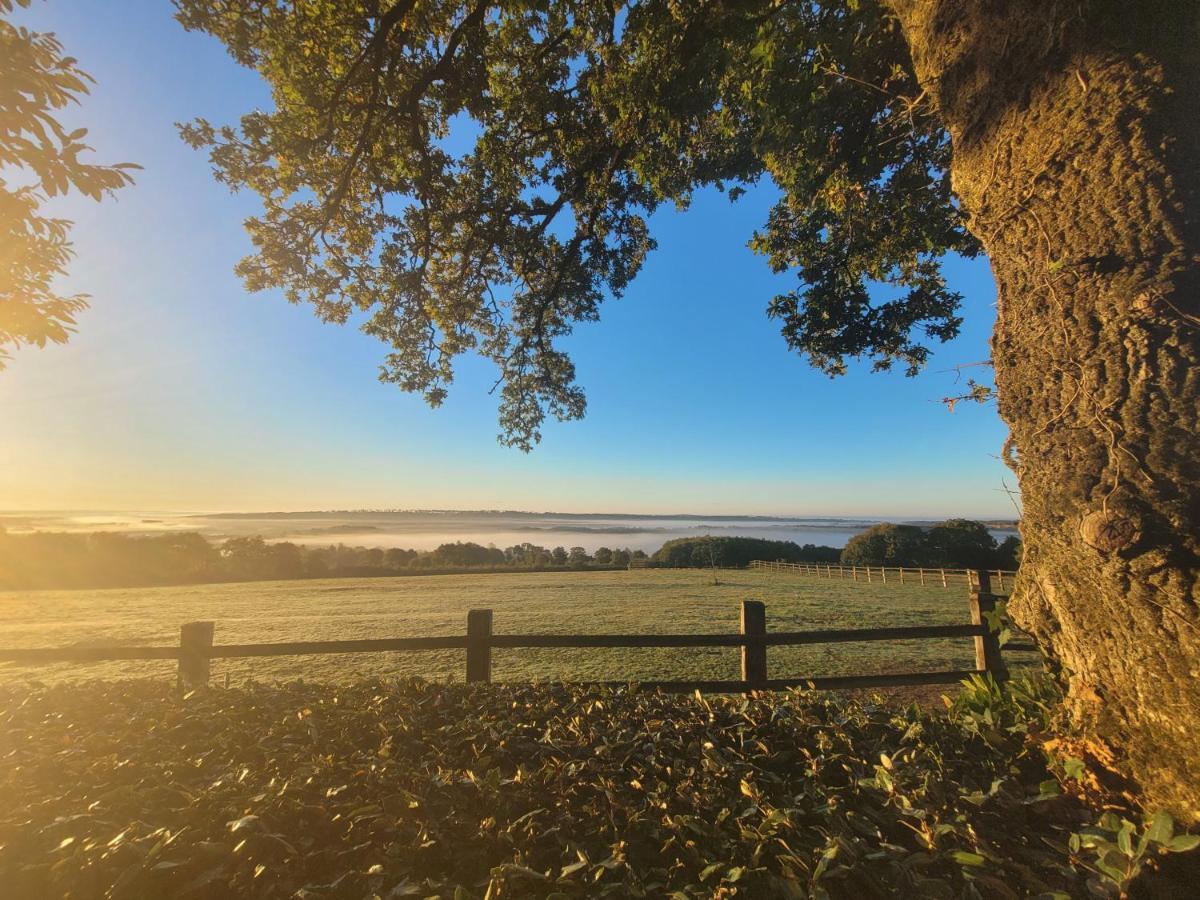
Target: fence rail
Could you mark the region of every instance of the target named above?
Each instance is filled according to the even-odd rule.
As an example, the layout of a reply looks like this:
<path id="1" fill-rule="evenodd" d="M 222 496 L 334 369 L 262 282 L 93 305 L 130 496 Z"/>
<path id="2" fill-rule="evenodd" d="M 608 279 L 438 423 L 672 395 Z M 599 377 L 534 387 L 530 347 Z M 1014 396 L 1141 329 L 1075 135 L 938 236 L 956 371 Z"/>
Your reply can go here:
<path id="1" fill-rule="evenodd" d="M 35 664 L 124 660 L 178 660 L 179 683 L 190 688 L 208 683 L 211 660 L 296 655 L 460 649 L 466 651 L 466 681 L 490 682 L 493 649 L 534 648 L 648 648 L 736 647 L 741 649 L 741 680 L 640 681 L 639 686 L 666 690 L 726 692 L 779 689 L 811 684 L 819 688 L 877 687 L 955 683 L 973 673 L 990 673 L 999 680 L 1007 676 L 997 635 L 984 624 L 997 599 L 989 590 L 990 575 L 978 572 L 970 594 L 971 624 L 908 626 L 767 632 L 765 605 L 759 601 L 742 601 L 739 633 L 691 634 L 493 634 L 492 610 L 470 610 L 465 635 L 224 645 L 213 645 L 215 626 L 211 621 L 183 624 L 178 647 L 87 647 L 0 649 L 0 662 Z M 767 647 L 837 643 L 962 638 L 975 640 L 975 669 L 932 672 L 774 678 L 767 677 Z M 1013 650 L 1034 650 L 1032 645 L 1009 646 Z M 600 681 L 591 684 L 629 684 L 625 681 Z"/>
<path id="2" fill-rule="evenodd" d="M 980 570 L 922 567 L 849 566 L 832 564 L 753 560 L 748 564 L 751 569 L 794 572 L 815 577 L 832 579 L 839 578 L 868 582 L 931 585 L 944 587 L 965 585 L 972 589 L 979 585 L 978 574 Z M 1014 570 L 985 570 L 990 579 L 995 577 L 997 590 L 1004 591 L 1006 582 L 1011 587 L 1016 574 Z"/>

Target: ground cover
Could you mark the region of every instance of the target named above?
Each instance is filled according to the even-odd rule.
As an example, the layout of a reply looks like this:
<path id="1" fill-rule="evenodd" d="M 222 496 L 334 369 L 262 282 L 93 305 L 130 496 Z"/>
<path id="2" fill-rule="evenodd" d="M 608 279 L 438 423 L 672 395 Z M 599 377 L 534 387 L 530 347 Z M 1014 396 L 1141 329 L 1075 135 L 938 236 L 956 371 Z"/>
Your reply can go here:
<path id="1" fill-rule="evenodd" d="M 554 686 L 465 686 L 409 680 L 326 686 L 304 683 L 217 688 L 182 696 L 158 679 L 0 690 L 0 880 L 8 897 L 354 897 L 751 897 L 1116 897 L 1098 865 L 1126 874 L 1147 870 L 1132 886 L 1134 896 L 1172 897 L 1171 883 L 1150 870 L 1161 849 L 1191 845 L 1163 821 L 1087 831 L 1098 813 L 1060 790 L 1011 702 L 993 703 L 977 692 L 951 716 L 812 693 L 707 698 Z M 1035 689 L 1020 703 L 1041 704 Z"/>

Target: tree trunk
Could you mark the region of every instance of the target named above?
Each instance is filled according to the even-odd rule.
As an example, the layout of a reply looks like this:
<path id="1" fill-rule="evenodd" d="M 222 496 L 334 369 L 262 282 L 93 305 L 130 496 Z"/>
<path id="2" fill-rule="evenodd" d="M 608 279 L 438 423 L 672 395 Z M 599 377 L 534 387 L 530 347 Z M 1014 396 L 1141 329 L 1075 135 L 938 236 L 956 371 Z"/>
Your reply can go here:
<path id="1" fill-rule="evenodd" d="M 1147 807 L 1164 807 L 1190 822 L 1200 821 L 1200 194 L 1200 4 L 1193 0 L 1129 3 L 1028 0 L 894 0 L 921 81 L 953 138 L 953 184 L 990 259 L 999 291 L 992 349 L 1001 414 L 1012 432 L 1005 454 L 1018 475 L 1023 503 L 1024 556 L 1011 610 L 1019 625 L 1032 631 L 1062 666 L 1070 714 L 1092 762 L 1108 763 L 1133 781 Z"/>

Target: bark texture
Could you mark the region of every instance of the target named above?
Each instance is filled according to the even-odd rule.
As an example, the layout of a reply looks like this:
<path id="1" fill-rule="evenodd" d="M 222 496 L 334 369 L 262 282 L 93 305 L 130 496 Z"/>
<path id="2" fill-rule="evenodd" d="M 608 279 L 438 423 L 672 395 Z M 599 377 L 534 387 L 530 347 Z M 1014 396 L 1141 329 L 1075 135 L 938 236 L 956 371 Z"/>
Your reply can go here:
<path id="1" fill-rule="evenodd" d="M 932 96 L 953 139 L 953 183 L 990 258 L 998 288 L 998 316 L 992 343 L 1000 411 L 1012 434 L 1005 451 L 1022 487 L 1025 553 L 1011 611 L 1058 658 L 1068 690 L 1068 709 L 1091 756 L 1130 777 L 1147 807 L 1165 807 L 1189 822 L 1200 821 L 1200 204 L 1200 3 L 1190 0 L 1127 3 L 1030 0 L 894 0 L 922 86 Z"/>

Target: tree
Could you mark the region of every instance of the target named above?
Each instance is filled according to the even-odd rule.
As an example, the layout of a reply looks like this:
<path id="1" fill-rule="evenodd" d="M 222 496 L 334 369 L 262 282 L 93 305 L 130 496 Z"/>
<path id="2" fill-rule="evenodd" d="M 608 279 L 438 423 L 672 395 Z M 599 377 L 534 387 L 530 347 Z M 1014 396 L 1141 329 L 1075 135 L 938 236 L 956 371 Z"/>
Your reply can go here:
<path id="1" fill-rule="evenodd" d="M 556 546 L 551 552 L 551 556 L 552 560 L 555 565 L 566 565 L 569 558 L 567 550 L 560 546 Z"/>
<path id="2" fill-rule="evenodd" d="M 1022 560 L 1023 550 L 1021 541 L 1016 535 L 1009 535 L 998 545 L 996 559 L 998 568 L 1014 570 L 1019 568 Z"/>
<path id="3" fill-rule="evenodd" d="M 397 548 L 389 548 L 384 552 L 383 564 L 387 569 L 396 570 L 407 567 L 417 555 L 415 551 L 407 549 Z"/>
<path id="4" fill-rule="evenodd" d="M 610 548 L 604 547 L 598 547 L 594 554 L 594 559 L 597 564 L 604 565 L 610 565 L 613 561 L 613 552 Z"/>
<path id="5" fill-rule="evenodd" d="M 223 542 L 219 550 L 225 571 L 233 579 L 251 580 L 269 577 L 271 554 L 270 547 L 260 535 L 229 538 Z"/>
<path id="6" fill-rule="evenodd" d="M 505 564 L 504 552 L 494 547 L 486 547 L 473 542 L 455 542 L 440 545 L 431 555 L 430 562 L 436 566 L 459 567 L 478 566 L 496 566 Z"/>
<path id="7" fill-rule="evenodd" d="M 0 174 L 0 312 L 0 369 L 4 368 L 13 350 L 25 345 L 43 346 L 48 342 L 65 343 L 74 329 L 76 315 L 87 306 L 86 294 L 60 295 L 52 285 L 74 255 L 69 238 L 71 222 L 45 214 L 44 203 L 73 189 L 97 201 L 132 181 L 128 170 L 139 168 L 129 163 L 106 166 L 82 162 L 78 155 L 92 149 L 83 142 L 87 129 L 66 130 L 58 120 L 59 112 L 88 92 L 90 78 L 64 50 L 54 35 L 17 27 L 7 20 L 17 6 L 28 7 L 31 0 L 0 0 Z"/>
<path id="8" fill-rule="evenodd" d="M 1200 18 L 1197 0 L 973 3 L 969 0 L 645 2 L 319 4 L 294 15 L 286 0 L 180 0 L 182 24 L 211 33 L 270 82 L 276 107 L 247 114 L 236 127 L 194 121 L 183 135 L 209 152 L 219 180 L 260 194 L 265 212 L 248 223 L 257 252 L 239 267 L 249 288 L 278 288 L 335 323 L 362 313 L 367 331 L 390 345 L 381 377 L 440 404 L 459 354 L 478 350 L 499 368 L 501 440 L 528 449 L 546 416 L 578 418 L 586 406 L 569 358 L 556 343 L 578 322 L 597 319 L 602 298 L 621 293 L 653 246 L 645 217 L 664 202 L 682 206 L 705 184 L 731 191 L 768 177 L 782 195 L 753 243 L 775 270 L 796 272 L 799 284 L 768 303 L 788 344 L 834 376 L 858 356 L 915 374 L 936 342 L 958 333 L 960 299 L 941 278 L 942 255 L 988 253 L 999 291 L 992 355 L 1000 413 L 1012 432 L 1003 454 L 1021 482 L 1025 556 L 1011 609 L 1064 666 L 1068 711 L 1097 759 L 1119 754 L 1148 799 L 1194 821 L 1200 812 L 1200 688 L 1192 673 L 1200 644 L 1200 269 L 1200 166 Z"/>
<path id="9" fill-rule="evenodd" d="M 301 577 L 304 570 L 303 553 L 300 547 L 290 542 L 281 542 L 268 545 L 265 577 L 277 579 L 292 579 Z"/>
<path id="10" fill-rule="evenodd" d="M 742 537 L 697 536 L 670 540 L 664 544 L 651 556 L 655 562 L 671 567 L 715 568 L 720 567 L 745 567 L 753 560 L 778 560 L 792 562 L 838 562 L 840 552 L 834 548 L 817 546 L 809 544 L 802 547 L 794 542 Z"/>
<path id="11" fill-rule="evenodd" d="M 931 565 L 977 569 L 989 568 L 995 565 L 997 554 L 997 542 L 984 524 L 977 521 L 962 519 L 950 519 L 930 527 L 927 536 L 931 559 Z"/>
<path id="12" fill-rule="evenodd" d="M 917 526 L 879 523 L 852 537 L 841 552 L 840 561 L 843 565 L 860 566 L 916 566 L 941 565 L 931 559 L 928 537 L 924 529 Z"/>

